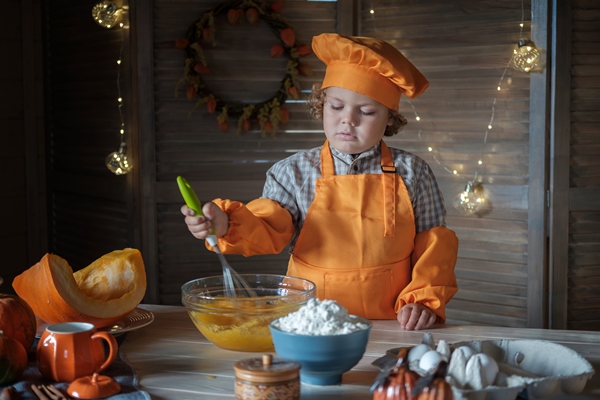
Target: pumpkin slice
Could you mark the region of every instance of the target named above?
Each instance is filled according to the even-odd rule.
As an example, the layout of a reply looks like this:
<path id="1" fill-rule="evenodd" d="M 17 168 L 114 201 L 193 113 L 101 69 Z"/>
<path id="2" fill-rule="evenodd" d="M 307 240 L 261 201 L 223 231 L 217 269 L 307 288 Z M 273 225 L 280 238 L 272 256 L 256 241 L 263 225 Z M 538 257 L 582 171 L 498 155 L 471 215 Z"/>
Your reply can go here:
<path id="1" fill-rule="evenodd" d="M 36 316 L 48 323 L 52 324 L 71 321 L 93 323 L 97 328 L 110 325 L 125 317 L 139 305 L 145 295 L 146 285 L 146 277 L 143 260 L 140 252 L 136 249 L 127 248 L 123 250 L 117 250 L 104 255 L 83 269 L 74 273 L 66 260 L 55 254 L 46 254 L 40 261 L 13 280 L 13 287 L 16 293 L 30 305 Z"/>

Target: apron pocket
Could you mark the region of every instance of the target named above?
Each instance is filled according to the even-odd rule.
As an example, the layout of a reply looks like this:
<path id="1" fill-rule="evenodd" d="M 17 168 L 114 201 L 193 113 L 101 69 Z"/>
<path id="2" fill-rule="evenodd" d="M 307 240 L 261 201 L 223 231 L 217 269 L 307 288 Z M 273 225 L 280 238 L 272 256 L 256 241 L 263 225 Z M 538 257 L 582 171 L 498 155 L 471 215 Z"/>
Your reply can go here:
<path id="1" fill-rule="evenodd" d="M 360 269 L 334 268 L 327 268 L 309 264 L 293 253 L 289 261 L 287 274 L 307 279 L 315 283 L 317 287 L 317 297 L 321 300 L 329 299 L 337 301 L 341 305 L 348 309 L 349 314 L 356 315 L 370 319 L 396 319 L 394 308 L 397 298 L 400 293 L 410 281 L 411 277 L 410 259 L 406 259 L 399 262 L 376 267 Z"/>
<path id="2" fill-rule="evenodd" d="M 323 292 L 324 298 L 335 300 L 349 310 L 349 314 L 361 316 L 370 319 L 397 319 L 394 309 L 397 293 L 394 289 L 392 268 L 388 266 L 371 268 L 366 270 L 331 270 L 324 272 Z"/>

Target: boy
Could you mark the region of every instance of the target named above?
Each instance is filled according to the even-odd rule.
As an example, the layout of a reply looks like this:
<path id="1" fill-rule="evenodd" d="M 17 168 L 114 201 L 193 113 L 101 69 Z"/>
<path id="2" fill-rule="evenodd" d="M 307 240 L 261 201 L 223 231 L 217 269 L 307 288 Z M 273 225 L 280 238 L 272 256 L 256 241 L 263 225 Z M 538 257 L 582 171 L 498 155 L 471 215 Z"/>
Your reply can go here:
<path id="1" fill-rule="evenodd" d="M 290 257 L 287 274 L 308 279 L 317 284 L 317 298 L 336 300 L 352 314 L 372 319 L 398 319 L 402 330 L 426 329 L 436 322 L 445 322 L 445 305 L 458 290 L 454 273 L 458 247 L 457 235 L 445 227 L 445 210 L 442 196 L 431 169 L 423 160 L 402 150 L 389 148 L 381 138 L 395 134 L 407 123 L 398 110 L 401 93 L 412 98 L 421 94 L 429 85 L 425 77 L 394 47 L 379 39 L 323 34 L 313 38 L 313 51 L 328 67 L 321 88 L 314 87 L 309 100 L 312 115 L 323 120 L 326 141 L 322 147 L 300 152 L 276 163 L 269 169 L 261 198 L 245 204 L 230 200 L 216 199 L 202 207 L 206 218 L 193 216 L 193 212 L 184 205 L 181 210 L 190 231 L 198 239 L 206 239 L 212 225 L 223 253 L 250 255 L 279 253 L 290 243 Z"/>

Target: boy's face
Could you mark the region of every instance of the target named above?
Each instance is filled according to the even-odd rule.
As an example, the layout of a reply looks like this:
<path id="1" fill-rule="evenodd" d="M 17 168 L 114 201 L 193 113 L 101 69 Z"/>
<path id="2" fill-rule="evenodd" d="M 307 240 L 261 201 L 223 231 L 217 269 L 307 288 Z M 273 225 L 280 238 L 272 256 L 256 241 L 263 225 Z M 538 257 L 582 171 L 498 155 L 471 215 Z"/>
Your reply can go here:
<path id="1" fill-rule="evenodd" d="M 358 154 L 372 147 L 380 141 L 384 134 L 387 126 L 392 124 L 388 108 L 380 103 L 366 96 L 353 91 L 337 87 L 330 87 L 325 90 L 326 98 L 323 110 L 323 123 L 325 134 L 331 145 L 340 152 L 351 154 Z"/>

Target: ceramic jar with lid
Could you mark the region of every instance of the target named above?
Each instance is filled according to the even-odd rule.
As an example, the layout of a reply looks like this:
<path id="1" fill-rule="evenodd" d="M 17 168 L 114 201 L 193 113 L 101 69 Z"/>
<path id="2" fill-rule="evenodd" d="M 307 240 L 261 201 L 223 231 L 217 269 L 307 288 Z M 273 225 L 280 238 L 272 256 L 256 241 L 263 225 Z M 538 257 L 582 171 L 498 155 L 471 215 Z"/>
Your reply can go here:
<path id="1" fill-rule="evenodd" d="M 235 376 L 235 391 L 236 399 L 241 400 L 254 400 L 267 398 L 277 400 L 300 400 L 300 388 L 299 371 L 302 366 L 298 363 L 290 360 L 275 358 L 272 355 L 266 354 L 259 358 L 251 358 L 238 361 L 234 364 Z"/>

